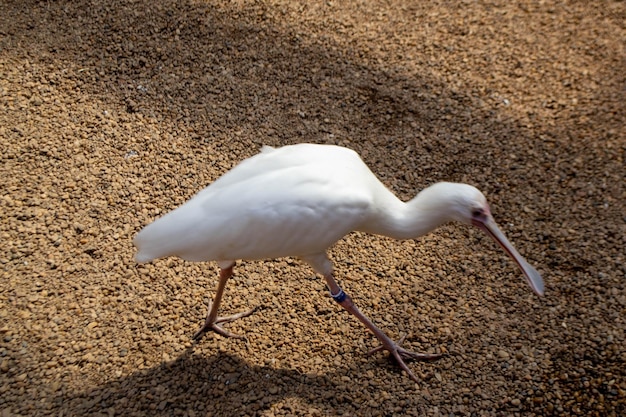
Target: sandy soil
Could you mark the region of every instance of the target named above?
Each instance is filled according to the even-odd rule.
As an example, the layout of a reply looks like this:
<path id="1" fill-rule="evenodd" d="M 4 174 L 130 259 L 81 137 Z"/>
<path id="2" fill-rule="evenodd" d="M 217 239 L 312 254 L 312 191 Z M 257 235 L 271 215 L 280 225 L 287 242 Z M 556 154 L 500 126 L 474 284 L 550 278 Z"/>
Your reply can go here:
<path id="1" fill-rule="evenodd" d="M 120 0 L 32 1 L 0 0 L 0 138 L 2 149 L 0 215 L 0 416 L 288 416 L 359 415 L 363 416 L 626 415 L 626 228 L 624 152 L 626 148 L 626 4 L 622 1 L 300 1 Z M 217 266 L 167 259 L 140 266 L 133 262 L 132 236 L 143 226 L 187 199 L 264 144 L 276 146 L 301 142 L 332 143 L 353 147 L 396 195 L 406 200 L 428 184 L 443 180 L 472 183 L 486 193 L 497 221 L 524 256 L 545 275 L 546 296 L 535 297 L 507 257 L 477 230 L 451 224 L 417 241 L 402 242 L 354 233 L 331 249 L 339 281 L 365 313 L 394 338 L 407 333 L 406 346 L 416 351 L 448 353 L 440 362 L 409 365 L 421 380 L 415 384 L 381 353 L 365 356 L 377 343 L 371 334 L 329 298 L 322 279 L 295 258 L 239 263 L 225 295 L 223 314 L 258 306 L 258 313 L 232 324 L 230 329 L 247 336 L 247 342 L 210 335 L 197 344 L 190 343 L 215 292 Z"/>

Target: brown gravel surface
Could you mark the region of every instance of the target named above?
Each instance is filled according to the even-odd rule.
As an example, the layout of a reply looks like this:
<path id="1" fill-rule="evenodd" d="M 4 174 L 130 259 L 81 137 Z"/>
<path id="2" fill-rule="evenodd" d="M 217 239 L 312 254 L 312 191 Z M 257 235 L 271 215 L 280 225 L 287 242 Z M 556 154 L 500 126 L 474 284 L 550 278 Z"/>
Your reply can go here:
<path id="1" fill-rule="evenodd" d="M 0 416 L 264 416 L 385 415 L 436 416 L 547 415 L 626 416 L 626 228 L 624 152 L 626 148 L 626 4 L 622 1 L 340 1 L 80 0 L 36 1 L 0 0 L 0 138 L 2 147 L 0 217 Z M 440 362 L 409 364 L 421 381 L 415 384 L 382 354 L 365 355 L 377 343 L 370 333 L 329 298 L 322 279 L 294 258 L 240 263 L 224 297 L 223 314 L 259 307 L 255 314 L 230 325 L 230 330 L 247 335 L 247 342 L 210 334 L 194 346 L 190 337 L 202 322 L 216 285 L 216 266 L 167 259 L 140 266 L 133 262 L 132 236 L 144 225 L 187 199 L 264 144 L 276 146 L 298 142 L 337 143 L 353 148 L 397 195 L 406 200 L 426 185 L 442 180 L 473 183 L 487 195 L 498 223 L 524 256 L 545 275 L 546 296 L 535 297 L 507 256 L 477 230 L 452 224 L 416 241 L 401 242 L 352 233 L 331 250 L 339 281 L 360 308 L 393 337 L 408 334 L 405 346 L 416 351 L 448 353 Z"/>

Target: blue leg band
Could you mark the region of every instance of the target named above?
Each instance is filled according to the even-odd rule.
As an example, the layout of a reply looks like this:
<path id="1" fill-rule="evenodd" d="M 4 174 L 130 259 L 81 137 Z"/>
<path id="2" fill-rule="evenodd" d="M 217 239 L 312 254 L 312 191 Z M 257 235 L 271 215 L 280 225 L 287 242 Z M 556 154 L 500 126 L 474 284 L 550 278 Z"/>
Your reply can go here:
<path id="1" fill-rule="evenodd" d="M 333 299 L 337 302 L 340 303 L 344 301 L 347 297 L 347 295 L 341 288 L 337 294 L 330 294 Z"/>

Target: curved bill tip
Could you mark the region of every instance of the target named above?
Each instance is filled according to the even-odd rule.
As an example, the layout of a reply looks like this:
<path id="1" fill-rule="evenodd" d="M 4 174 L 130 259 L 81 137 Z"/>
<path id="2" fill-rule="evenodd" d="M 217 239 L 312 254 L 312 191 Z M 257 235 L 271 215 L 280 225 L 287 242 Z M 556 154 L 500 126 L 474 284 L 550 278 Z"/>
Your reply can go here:
<path id="1" fill-rule="evenodd" d="M 485 221 L 474 220 L 474 224 L 478 227 L 483 230 L 499 244 L 516 263 L 522 272 L 526 281 L 536 294 L 542 296 L 544 295 L 544 282 L 539 272 L 524 259 L 517 251 L 500 230 L 491 216 L 488 216 Z"/>

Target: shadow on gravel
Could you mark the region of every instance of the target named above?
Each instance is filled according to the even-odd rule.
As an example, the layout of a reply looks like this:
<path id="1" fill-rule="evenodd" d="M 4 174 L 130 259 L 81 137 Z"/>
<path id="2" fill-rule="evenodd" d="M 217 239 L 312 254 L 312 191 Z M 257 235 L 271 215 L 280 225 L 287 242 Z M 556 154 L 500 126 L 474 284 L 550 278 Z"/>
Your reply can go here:
<path id="1" fill-rule="evenodd" d="M 270 408 L 278 402 L 288 397 L 300 397 L 303 403 L 310 405 L 310 410 L 315 409 L 325 414 L 331 413 L 330 407 L 350 401 L 340 390 L 333 392 L 332 387 L 336 385 L 337 375 L 306 375 L 293 370 L 278 369 L 267 366 L 250 366 L 241 358 L 222 352 L 209 357 L 188 351 L 176 359 L 153 368 L 138 371 L 128 376 L 112 380 L 93 389 L 77 393 L 64 393 L 54 398 L 52 406 L 64 415 L 90 416 L 103 415 L 142 415 L 157 416 L 180 415 L 211 415 L 230 416 L 251 415 Z"/>

